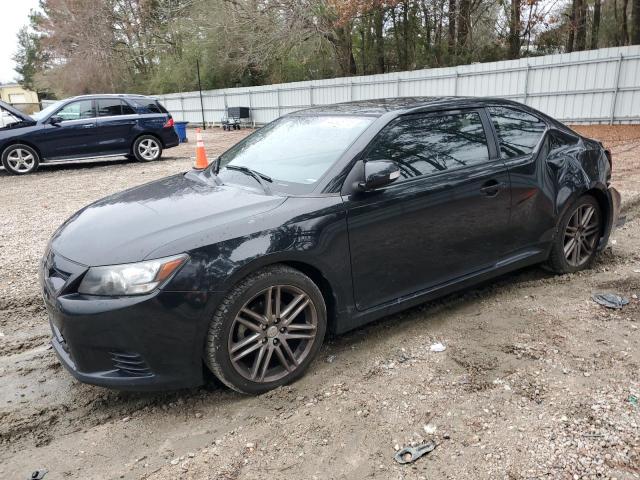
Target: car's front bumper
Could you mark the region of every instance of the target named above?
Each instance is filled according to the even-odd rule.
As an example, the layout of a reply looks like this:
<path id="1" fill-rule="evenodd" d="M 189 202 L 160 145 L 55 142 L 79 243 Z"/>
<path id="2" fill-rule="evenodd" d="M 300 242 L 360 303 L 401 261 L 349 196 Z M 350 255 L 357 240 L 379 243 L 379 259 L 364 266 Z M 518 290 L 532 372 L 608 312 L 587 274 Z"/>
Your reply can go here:
<path id="1" fill-rule="evenodd" d="M 61 362 L 72 375 L 82 382 L 118 389 L 139 390 L 159 390 L 192 387 L 203 383 L 202 355 L 209 316 L 208 308 L 211 294 L 199 292 L 176 292 L 158 291 L 142 296 L 118 297 L 102 297 L 82 295 L 72 291 L 74 274 L 70 275 L 71 289 L 62 287 L 55 291 L 56 267 L 45 267 L 42 280 L 45 304 L 53 333 L 52 344 Z M 48 270 L 52 270 L 53 274 L 48 276 Z"/>

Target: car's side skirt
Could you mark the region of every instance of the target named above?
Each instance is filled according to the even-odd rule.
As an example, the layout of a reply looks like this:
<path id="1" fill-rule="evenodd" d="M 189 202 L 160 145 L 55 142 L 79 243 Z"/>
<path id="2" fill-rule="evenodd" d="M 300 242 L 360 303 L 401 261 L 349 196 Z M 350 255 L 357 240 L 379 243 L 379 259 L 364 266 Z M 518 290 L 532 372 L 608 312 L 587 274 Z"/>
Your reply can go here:
<path id="1" fill-rule="evenodd" d="M 75 161 L 93 161 L 103 159 L 107 159 L 121 157 L 130 152 L 124 151 L 121 153 L 100 155 L 84 156 L 57 157 L 43 159 L 43 163 L 57 163 Z"/>
<path id="2" fill-rule="evenodd" d="M 393 314 L 414 306 L 442 297 L 446 295 L 491 279 L 524 267 L 544 262 L 548 256 L 548 249 L 539 248 L 517 253 L 498 262 L 492 267 L 463 276 L 431 288 L 361 312 L 355 310 L 339 313 L 335 329 L 338 334 L 354 329 L 388 315 Z"/>

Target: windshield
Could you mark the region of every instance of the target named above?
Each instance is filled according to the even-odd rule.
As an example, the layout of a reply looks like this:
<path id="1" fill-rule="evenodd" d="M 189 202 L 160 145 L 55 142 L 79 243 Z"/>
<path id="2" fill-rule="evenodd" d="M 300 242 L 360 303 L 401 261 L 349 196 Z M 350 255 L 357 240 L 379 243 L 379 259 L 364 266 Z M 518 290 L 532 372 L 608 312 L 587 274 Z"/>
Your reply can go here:
<path id="1" fill-rule="evenodd" d="M 287 193 L 300 194 L 312 192 L 315 185 L 340 156 L 375 118 L 369 117 L 341 116 L 288 116 L 277 120 L 257 131 L 220 156 L 220 177 L 225 182 L 248 184 L 253 187 L 257 181 L 236 170 L 225 169 L 225 165 L 245 166 L 273 180 L 270 186 L 275 190 L 280 190 Z"/>
<path id="2" fill-rule="evenodd" d="M 59 101 L 50 105 L 39 112 L 32 114 L 31 117 L 35 119 L 37 121 L 39 121 L 47 117 L 56 110 L 62 105 L 63 101 Z"/>

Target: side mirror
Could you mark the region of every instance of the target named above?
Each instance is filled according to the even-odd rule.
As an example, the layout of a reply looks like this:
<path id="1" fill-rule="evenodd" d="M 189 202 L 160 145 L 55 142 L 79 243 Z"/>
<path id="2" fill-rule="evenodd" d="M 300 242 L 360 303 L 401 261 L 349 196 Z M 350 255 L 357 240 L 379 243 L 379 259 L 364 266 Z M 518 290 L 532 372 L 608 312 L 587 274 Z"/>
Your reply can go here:
<path id="1" fill-rule="evenodd" d="M 388 160 L 376 160 L 372 161 L 364 162 L 364 181 L 359 183 L 358 187 L 362 191 L 369 191 L 386 186 L 392 183 L 400 177 L 400 171 L 396 163 Z"/>
<path id="2" fill-rule="evenodd" d="M 56 125 L 62 122 L 63 120 L 63 118 L 59 116 L 55 115 L 49 118 L 49 123 L 52 125 Z"/>

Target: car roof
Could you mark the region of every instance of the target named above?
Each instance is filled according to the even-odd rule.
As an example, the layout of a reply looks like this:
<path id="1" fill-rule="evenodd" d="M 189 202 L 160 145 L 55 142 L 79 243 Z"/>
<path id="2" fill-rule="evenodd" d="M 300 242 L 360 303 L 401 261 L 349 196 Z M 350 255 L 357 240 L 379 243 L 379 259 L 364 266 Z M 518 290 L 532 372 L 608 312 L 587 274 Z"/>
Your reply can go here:
<path id="1" fill-rule="evenodd" d="M 149 99 L 154 100 L 154 98 L 143 95 L 137 94 L 120 94 L 107 93 L 103 94 L 90 94 L 82 95 L 71 97 L 65 100 L 87 99 L 100 98 L 108 97 L 125 98 L 138 98 Z"/>
<path id="2" fill-rule="evenodd" d="M 327 105 L 319 105 L 294 112 L 290 115 L 327 115 L 332 114 L 355 115 L 381 116 L 389 112 L 395 112 L 399 114 L 430 109 L 458 108 L 494 105 L 516 106 L 527 110 L 534 111 L 520 103 L 500 98 L 487 97 L 432 96 L 434 97 L 406 97 L 386 98 L 354 101 Z"/>

